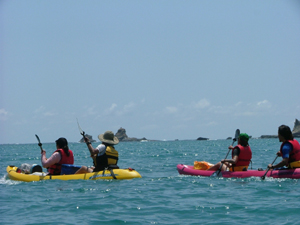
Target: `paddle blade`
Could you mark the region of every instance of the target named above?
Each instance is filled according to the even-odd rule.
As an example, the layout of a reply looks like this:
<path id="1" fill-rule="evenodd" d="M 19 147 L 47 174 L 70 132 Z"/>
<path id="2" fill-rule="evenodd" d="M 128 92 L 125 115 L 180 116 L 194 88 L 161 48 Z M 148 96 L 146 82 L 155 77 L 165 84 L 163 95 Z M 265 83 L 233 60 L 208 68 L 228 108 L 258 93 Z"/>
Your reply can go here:
<path id="1" fill-rule="evenodd" d="M 85 137 L 85 133 L 81 128 L 79 124 L 78 119 L 76 117 L 77 120 L 78 128 L 80 132 L 80 134 L 84 137 Z"/>
<path id="2" fill-rule="evenodd" d="M 222 173 L 220 169 L 219 169 L 213 173 L 210 177 L 222 177 Z"/>
<path id="3" fill-rule="evenodd" d="M 233 140 L 234 141 L 238 140 L 240 134 L 240 130 L 238 128 L 235 133 L 235 136 Z"/>
<path id="4" fill-rule="evenodd" d="M 39 146 L 43 146 L 42 145 L 39 138 L 37 134 L 35 134 L 36 137 L 38 141 L 39 145 Z"/>
<path id="5" fill-rule="evenodd" d="M 36 137 L 38 141 L 38 144 L 41 150 L 41 154 L 43 150 L 42 147 L 42 143 L 41 143 L 39 138 L 38 135 L 35 134 Z"/>

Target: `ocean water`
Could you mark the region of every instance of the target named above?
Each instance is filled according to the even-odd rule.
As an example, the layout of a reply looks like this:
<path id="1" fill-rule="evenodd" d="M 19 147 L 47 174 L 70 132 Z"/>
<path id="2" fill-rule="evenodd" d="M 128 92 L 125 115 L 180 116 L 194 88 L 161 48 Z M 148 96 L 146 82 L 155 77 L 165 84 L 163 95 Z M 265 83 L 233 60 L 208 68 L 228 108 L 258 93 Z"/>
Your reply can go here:
<path id="1" fill-rule="evenodd" d="M 259 178 L 235 179 L 237 178 L 200 177 L 179 175 L 176 168 L 176 164 L 185 164 L 192 165 L 195 160 L 199 161 L 203 160 L 214 163 L 225 157 L 232 140 L 212 140 L 208 141 L 171 141 L 119 143 L 116 147 L 120 154 L 119 164 L 121 168 L 133 167 L 142 175 L 142 179 L 122 180 L 81 180 L 69 181 L 49 180 L 29 183 L 10 180 L 6 174 L 6 165 L 14 165 L 18 166 L 23 163 L 40 164 L 40 150 L 38 144 L 22 144 L 0 145 L 0 197 L 1 201 L 0 210 L 0 224 L 243 224 L 299 224 L 299 215 L 300 185 L 298 180 L 266 178 L 264 181 Z M 252 165 L 253 169 L 264 168 L 273 161 L 280 146 L 278 139 L 250 139 L 250 143 L 253 153 Z M 74 151 L 76 165 L 93 165 L 86 145 L 81 143 L 70 143 L 69 147 Z M 55 143 L 46 143 L 42 146 L 47 152 L 47 158 L 55 149 Z M 94 147 L 98 144 L 94 143 Z"/>

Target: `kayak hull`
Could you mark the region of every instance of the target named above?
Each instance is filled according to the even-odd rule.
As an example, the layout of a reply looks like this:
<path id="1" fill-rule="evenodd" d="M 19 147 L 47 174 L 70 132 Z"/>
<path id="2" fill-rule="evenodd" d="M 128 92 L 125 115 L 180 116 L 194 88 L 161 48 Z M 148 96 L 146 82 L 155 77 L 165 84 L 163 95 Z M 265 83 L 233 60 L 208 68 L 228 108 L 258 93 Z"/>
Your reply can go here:
<path id="1" fill-rule="evenodd" d="M 113 171 L 115 178 L 114 178 L 109 170 L 106 170 L 103 174 L 103 171 L 81 174 L 56 175 L 46 175 L 46 173 L 36 173 L 30 174 L 18 173 L 17 171 L 18 167 L 12 166 L 7 166 L 6 170 L 9 178 L 13 180 L 28 182 L 46 180 L 89 180 L 110 179 L 126 179 L 141 178 L 141 176 L 136 170 L 128 168 L 129 169 L 113 169 Z"/>
<path id="2" fill-rule="evenodd" d="M 222 177 L 229 178 L 239 178 L 258 177 L 263 177 L 266 171 L 250 170 L 247 171 L 237 171 L 233 172 L 227 171 L 221 171 L 220 174 Z M 275 170 L 269 171 L 266 175 L 266 177 L 279 178 L 283 178 L 300 179 L 300 167 L 295 169 L 279 170 Z M 212 176 L 215 171 L 198 170 L 196 169 L 191 165 L 178 164 L 177 167 L 178 172 L 183 175 L 202 176 Z"/>

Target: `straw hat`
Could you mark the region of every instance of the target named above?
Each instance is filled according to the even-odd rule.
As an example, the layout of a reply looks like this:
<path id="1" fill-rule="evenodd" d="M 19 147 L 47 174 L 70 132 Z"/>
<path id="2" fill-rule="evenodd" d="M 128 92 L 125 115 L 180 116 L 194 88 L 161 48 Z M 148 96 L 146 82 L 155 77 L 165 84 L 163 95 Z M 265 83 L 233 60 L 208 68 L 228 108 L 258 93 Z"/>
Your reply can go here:
<path id="1" fill-rule="evenodd" d="M 115 145 L 119 143 L 119 141 L 117 137 L 115 137 L 113 132 L 111 131 L 107 131 L 103 134 L 98 135 L 99 140 L 103 142 L 108 144 L 112 144 Z"/>

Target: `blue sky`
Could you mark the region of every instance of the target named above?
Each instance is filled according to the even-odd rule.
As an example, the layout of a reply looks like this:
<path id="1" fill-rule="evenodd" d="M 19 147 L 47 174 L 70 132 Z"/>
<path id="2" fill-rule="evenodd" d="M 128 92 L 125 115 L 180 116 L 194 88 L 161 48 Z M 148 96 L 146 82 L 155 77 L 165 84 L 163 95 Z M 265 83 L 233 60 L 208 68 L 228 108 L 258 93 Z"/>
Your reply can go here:
<path id="1" fill-rule="evenodd" d="M 35 134 L 39 135 L 42 142 L 52 142 L 61 137 L 65 137 L 71 142 L 79 141 L 81 137 L 77 125 L 76 117 L 82 129 L 96 139 L 97 135 L 107 130 L 115 132 L 121 127 L 125 128 L 129 137 L 164 140 L 207 138 L 214 139 L 224 139 L 233 135 L 237 128 L 255 137 L 266 134 L 276 134 L 279 125 L 285 124 L 293 128 L 294 119 L 300 119 L 300 44 L 300 5 L 299 1 L 141 1 L 48 1 L 15 1 L 5 0 L 0 2 L 0 89 L 0 143 L 36 143 Z"/>

